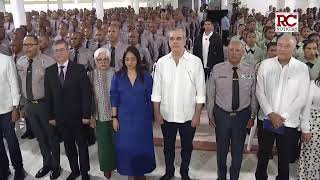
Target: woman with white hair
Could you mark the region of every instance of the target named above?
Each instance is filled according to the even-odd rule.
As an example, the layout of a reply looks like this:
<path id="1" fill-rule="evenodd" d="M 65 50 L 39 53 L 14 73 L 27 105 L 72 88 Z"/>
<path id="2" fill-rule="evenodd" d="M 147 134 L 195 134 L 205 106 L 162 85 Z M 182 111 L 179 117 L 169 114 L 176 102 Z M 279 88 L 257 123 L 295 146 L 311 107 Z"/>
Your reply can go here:
<path id="1" fill-rule="evenodd" d="M 94 56 L 95 63 L 97 68 L 93 71 L 89 73 L 89 77 L 93 86 L 94 108 L 94 114 L 91 120 L 90 126 L 93 128 L 96 128 L 96 133 L 98 148 L 98 155 L 100 167 L 100 170 L 104 172 L 104 175 L 108 180 L 111 176 L 111 172 L 116 169 L 115 151 L 112 133 L 113 132 L 112 123 L 111 112 L 110 93 L 111 81 L 115 71 L 110 65 L 111 54 L 109 50 L 105 48 L 100 48 L 95 51 Z"/>

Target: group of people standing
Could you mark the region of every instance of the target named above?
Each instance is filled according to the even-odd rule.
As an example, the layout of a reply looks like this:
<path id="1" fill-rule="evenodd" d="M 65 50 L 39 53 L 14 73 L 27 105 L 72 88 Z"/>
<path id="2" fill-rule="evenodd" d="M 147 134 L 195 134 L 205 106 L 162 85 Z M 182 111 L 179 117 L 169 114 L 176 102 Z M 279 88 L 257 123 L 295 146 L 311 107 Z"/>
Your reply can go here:
<path id="1" fill-rule="evenodd" d="M 264 37 L 257 31 L 255 21 L 249 18 L 245 28 L 238 26 L 239 34 L 232 38 L 227 48 L 227 57 L 224 57 L 223 44 L 219 35 L 215 33 L 213 23 L 207 19 L 203 21 L 203 32 L 193 39 L 193 49 L 186 49 L 190 36 L 185 24 L 175 24 L 163 38 L 158 34 L 155 22 L 149 22 L 149 33 L 142 28 L 143 24 L 138 18 L 135 29 L 130 29 L 127 38 L 130 45 L 123 43 L 120 22 L 113 20 L 108 28 L 108 43 L 105 43 L 105 32 L 100 29 L 96 30 L 97 41 L 93 44 L 86 36 L 90 28 L 79 32 L 75 30 L 68 35 L 65 22 L 60 24 L 59 30 L 51 49 L 48 48 L 48 37 L 44 35 L 37 36 L 29 34 L 20 39 L 18 31 L 11 43 L 13 57 L 1 54 L 0 69 L 0 92 L 3 96 L 0 106 L 0 139 L 6 138 L 8 144 L 10 159 L 15 170 L 15 180 L 25 179 L 21 153 L 13 122 L 18 121 L 21 104 L 20 99 L 24 98 L 23 108 L 32 130 L 38 142 L 43 161 L 43 167 L 36 173 L 35 178 L 45 177 L 50 171 L 50 179 L 58 179 L 61 174 L 59 141 L 63 141 L 71 172 L 66 180 L 73 180 L 81 175 L 83 180 L 89 180 L 90 163 L 88 148 L 88 133 L 94 127 L 97 141 L 100 169 L 106 178 L 110 178 L 114 170 L 130 179 L 146 179 L 145 174 L 152 172 L 156 167 L 153 139 L 153 119 L 160 124 L 164 142 L 165 174 L 159 179 L 168 180 L 175 176 L 174 164 L 176 135 L 178 131 L 181 139 L 181 160 L 180 172 L 182 180 L 190 180 L 189 168 L 193 147 L 192 143 L 204 104 L 208 113 L 210 127 L 215 128 L 217 148 L 218 179 L 227 180 L 227 154 L 231 148 L 232 161 L 230 169 L 230 179 L 235 180 L 239 179 L 245 141 L 247 132 L 254 124 L 257 117 L 259 152 L 255 176 L 257 180 L 268 180 L 267 168 L 275 140 L 278 154 L 278 173 L 277 180 L 289 180 L 289 165 L 295 152 L 301 132 L 302 139 L 298 175 L 299 179 L 319 179 L 320 173 L 318 145 L 319 117 L 319 86 L 320 82 L 318 62 L 320 35 L 310 34 L 301 46 L 298 42 L 299 34 L 275 34 L 267 24 L 264 29 Z M 0 176 L 7 180 L 10 175 L 9 162 L 2 140 L 0 146 Z M 17 58 L 18 52 L 13 50 L 22 43 L 24 55 Z M 303 48 L 303 53 L 296 52 L 299 47 Z M 261 44 L 257 42 L 257 38 L 262 38 Z M 300 54 L 306 59 L 298 59 Z"/>

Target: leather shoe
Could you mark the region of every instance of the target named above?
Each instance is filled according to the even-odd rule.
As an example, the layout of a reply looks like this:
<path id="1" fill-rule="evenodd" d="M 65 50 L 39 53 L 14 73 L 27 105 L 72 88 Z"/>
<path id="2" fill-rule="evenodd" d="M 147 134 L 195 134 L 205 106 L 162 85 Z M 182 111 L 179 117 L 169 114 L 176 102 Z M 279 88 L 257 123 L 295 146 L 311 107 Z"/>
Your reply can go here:
<path id="1" fill-rule="evenodd" d="M 4 173 L 4 180 L 8 180 L 9 176 L 11 175 L 11 171 L 8 169 L 6 173 L 5 175 Z"/>
<path id="2" fill-rule="evenodd" d="M 25 139 L 29 137 L 29 132 L 26 131 L 21 137 L 21 139 Z"/>
<path id="3" fill-rule="evenodd" d="M 166 173 L 165 175 L 160 178 L 160 180 L 171 180 L 169 179 L 173 178 L 174 175 L 172 174 L 168 174 Z"/>
<path id="4" fill-rule="evenodd" d="M 81 173 L 82 179 L 83 180 L 90 180 L 90 175 L 89 177 L 88 173 L 83 173 L 82 175 Z"/>
<path id="5" fill-rule="evenodd" d="M 15 171 L 14 180 L 24 180 L 25 176 L 25 172 L 24 169 L 20 169 L 22 170 L 17 170 Z"/>
<path id="6" fill-rule="evenodd" d="M 57 167 L 59 168 L 54 168 L 51 173 L 50 176 L 50 178 L 51 180 L 56 179 L 60 176 L 61 172 L 61 167 Z"/>
<path id="7" fill-rule="evenodd" d="M 182 175 L 181 178 L 181 180 L 191 180 L 191 177 L 190 179 L 189 175 Z"/>
<path id="8" fill-rule="evenodd" d="M 81 175 L 80 174 L 79 172 L 71 172 L 71 173 L 67 178 L 66 180 L 74 180 Z"/>
<path id="9" fill-rule="evenodd" d="M 36 174 L 35 177 L 37 178 L 41 178 L 47 175 L 51 170 L 51 168 L 47 166 L 45 166 L 39 170 Z"/>
<path id="10" fill-rule="evenodd" d="M 110 179 L 112 175 L 111 171 L 107 171 L 105 172 L 104 173 L 104 177 L 108 179 Z"/>

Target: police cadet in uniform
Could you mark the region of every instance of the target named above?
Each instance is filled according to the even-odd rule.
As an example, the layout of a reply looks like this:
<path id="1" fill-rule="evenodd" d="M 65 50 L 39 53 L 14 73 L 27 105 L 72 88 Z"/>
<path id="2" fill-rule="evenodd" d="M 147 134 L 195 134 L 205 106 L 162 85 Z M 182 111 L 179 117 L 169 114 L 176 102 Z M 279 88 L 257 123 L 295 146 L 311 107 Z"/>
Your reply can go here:
<path id="1" fill-rule="evenodd" d="M 51 171 L 50 179 L 55 179 L 59 177 L 61 172 L 60 163 L 60 149 L 59 143 L 54 133 L 54 126 L 49 125 L 48 114 L 48 110 L 46 105 L 44 85 L 44 81 L 45 69 L 56 62 L 50 57 L 40 53 L 39 48 L 39 42 L 37 37 L 32 35 L 27 35 L 23 42 L 23 48 L 26 55 L 21 57 L 17 62 L 17 68 L 20 79 L 21 77 L 22 92 L 26 100 L 26 107 L 25 111 L 33 131 L 39 144 L 40 149 L 43 159 L 43 167 L 39 170 L 35 176 L 37 178 L 43 177 Z"/>
<path id="2" fill-rule="evenodd" d="M 92 51 L 83 47 L 82 46 L 82 41 L 83 35 L 79 32 L 75 32 L 71 33 L 71 39 L 69 45 L 73 48 L 70 50 L 70 54 L 69 59 L 70 59 L 75 63 L 84 65 L 86 70 L 93 70 L 95 66 L 94 64 L 93 53 Z"/>
<path id="3" fill-rule="evenodd" d="M 251 128 L 254 123 L 254 119 L 256 112 L 255 81 L 255 69 L 249 65 L 240 63 L 243 52 L 243 48 L 240 41 L 231 41 L 228 47 L 228 61 L 220 63 L 214 66 L 209 80 L 207 86 L 207 100 L 206 105 L 208 113 L 210 126 L 215 127 L 216 136 L 217 150 L 218 180 L 226 180 L 226 175 L 227 171 L 226 160 L 230 144 L 231 142 L 231 148 L 232 162 L 230 170 L 230 180 L 238 180 L 242 161 L 243 151 L 247 128 Z"/>

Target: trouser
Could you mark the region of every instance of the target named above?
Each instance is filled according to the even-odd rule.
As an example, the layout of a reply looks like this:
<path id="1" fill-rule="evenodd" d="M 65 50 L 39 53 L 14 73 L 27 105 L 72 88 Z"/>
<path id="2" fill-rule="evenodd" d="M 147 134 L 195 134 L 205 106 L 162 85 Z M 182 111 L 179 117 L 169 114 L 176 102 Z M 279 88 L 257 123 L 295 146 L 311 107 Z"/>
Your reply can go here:
<path id="1" fill-rule="evenodd" d="M 296 144 L 296 140 L 299 136 L 298 132 L 296 128 L 290 128 L 286 127 L 284 134 L 279 134 L 268 131 L 263 129 L 263 122 L 258 123 L 258 125 L 261 130 L 258 134 L 259 142 L 258 161 L 255 176 L 257 180 L 267 180 L 268 178 L 267 172 L 267 168 L 269 160 L 269 156 L 272 152 L 274 142 L 276 139 L 276 144 L 278 156 L 278 176 L 275 178 L 278 180 L 289 180 L 289 164 L 292 156 L 293 148 Z"/>
<path id="2" fill-rule="evenodd" d="M 57 128 L 49 124 L 48 113 L 47 107 L 45 102 L 43 101 L 35 104 L 30 102 L 27 102 L 26 106 L 26 113 L 33 132 L 39 144 L 40 149 L 42 157 L 43 157 L 43 166 L 45 167 L 58 168 L 60 165 L 60 146 L 58 137 L 55 132 Z"/>
<path id="3" fill-rule="evenodd" d="M 177 131 L 179 131 L 181 142 L 181 158 L 182 160 L 180 168 L 180 174 L 183 176 L 188 174 L 190 161 L 193 149 L 193 139 L 195 134 L 196 128 L 192 127 L 191 125 L 191 121 L 188 121 L 184 123 L 176 123 L 164 121 L 164 124 L 161 125 L 161 129 L 163 134 L 164 140 L 164 152 L 166 168 L 166 173 L 171 175 L 174 174 L 175 170 L 174 164 L 175 154 L 175 147 L 176 137 Z"/>
<path id="4" fill-rule="evenodd" d="M 68 158 L 71 171 L 77 173 L 77 172 L 81 172 L 81 174 L 87 173 L 90 169 L 87 138 L 87 129 L 86 129 L 88 125 L 78 124 L 69 125 L 63 124 L 62 127 L 64 144 L 67 157 Z M 79 156 L 80 168 L 79 170 L 78 156 Z"/>
<path id="5" fill-rule="evenodd" d="M 17 139 L 15 131 L 15 126 L 13 121 L 12 123 L 11 112 L 8 113 L 4 114 L 0 114 L 0 177 L 5 177 L 5 176 L 9 169 L 9 161 L 6 152 L 3 140 L 3 138 L 5 138 L 7 142 L 11 162 L 16 172 L 17 171 L 21 171 L 23 170 L 23 166 L 21 152 L 19 145 L 18 139 Z"/>
<path id="6" fill-rule="evenodd" d="M 226 163 L 227 157 L 229 150 L 231 144 L 231 151 L 232 161 L 230 169 L 230 180 L 238 180 L 241 167 L 244 147 L 247 129 L 246 128 L 247 123 L 250 117 L 250 108 L 247 108 L 241 111 L 232 113 L 224 111 L 224 110 L 216 105 L 214 107 L 214 114 L 216 126 L 215 130 L 216 132 L 217 154 L 218 176 L 218 180 L 226 180 L 227 167 Z"/>

